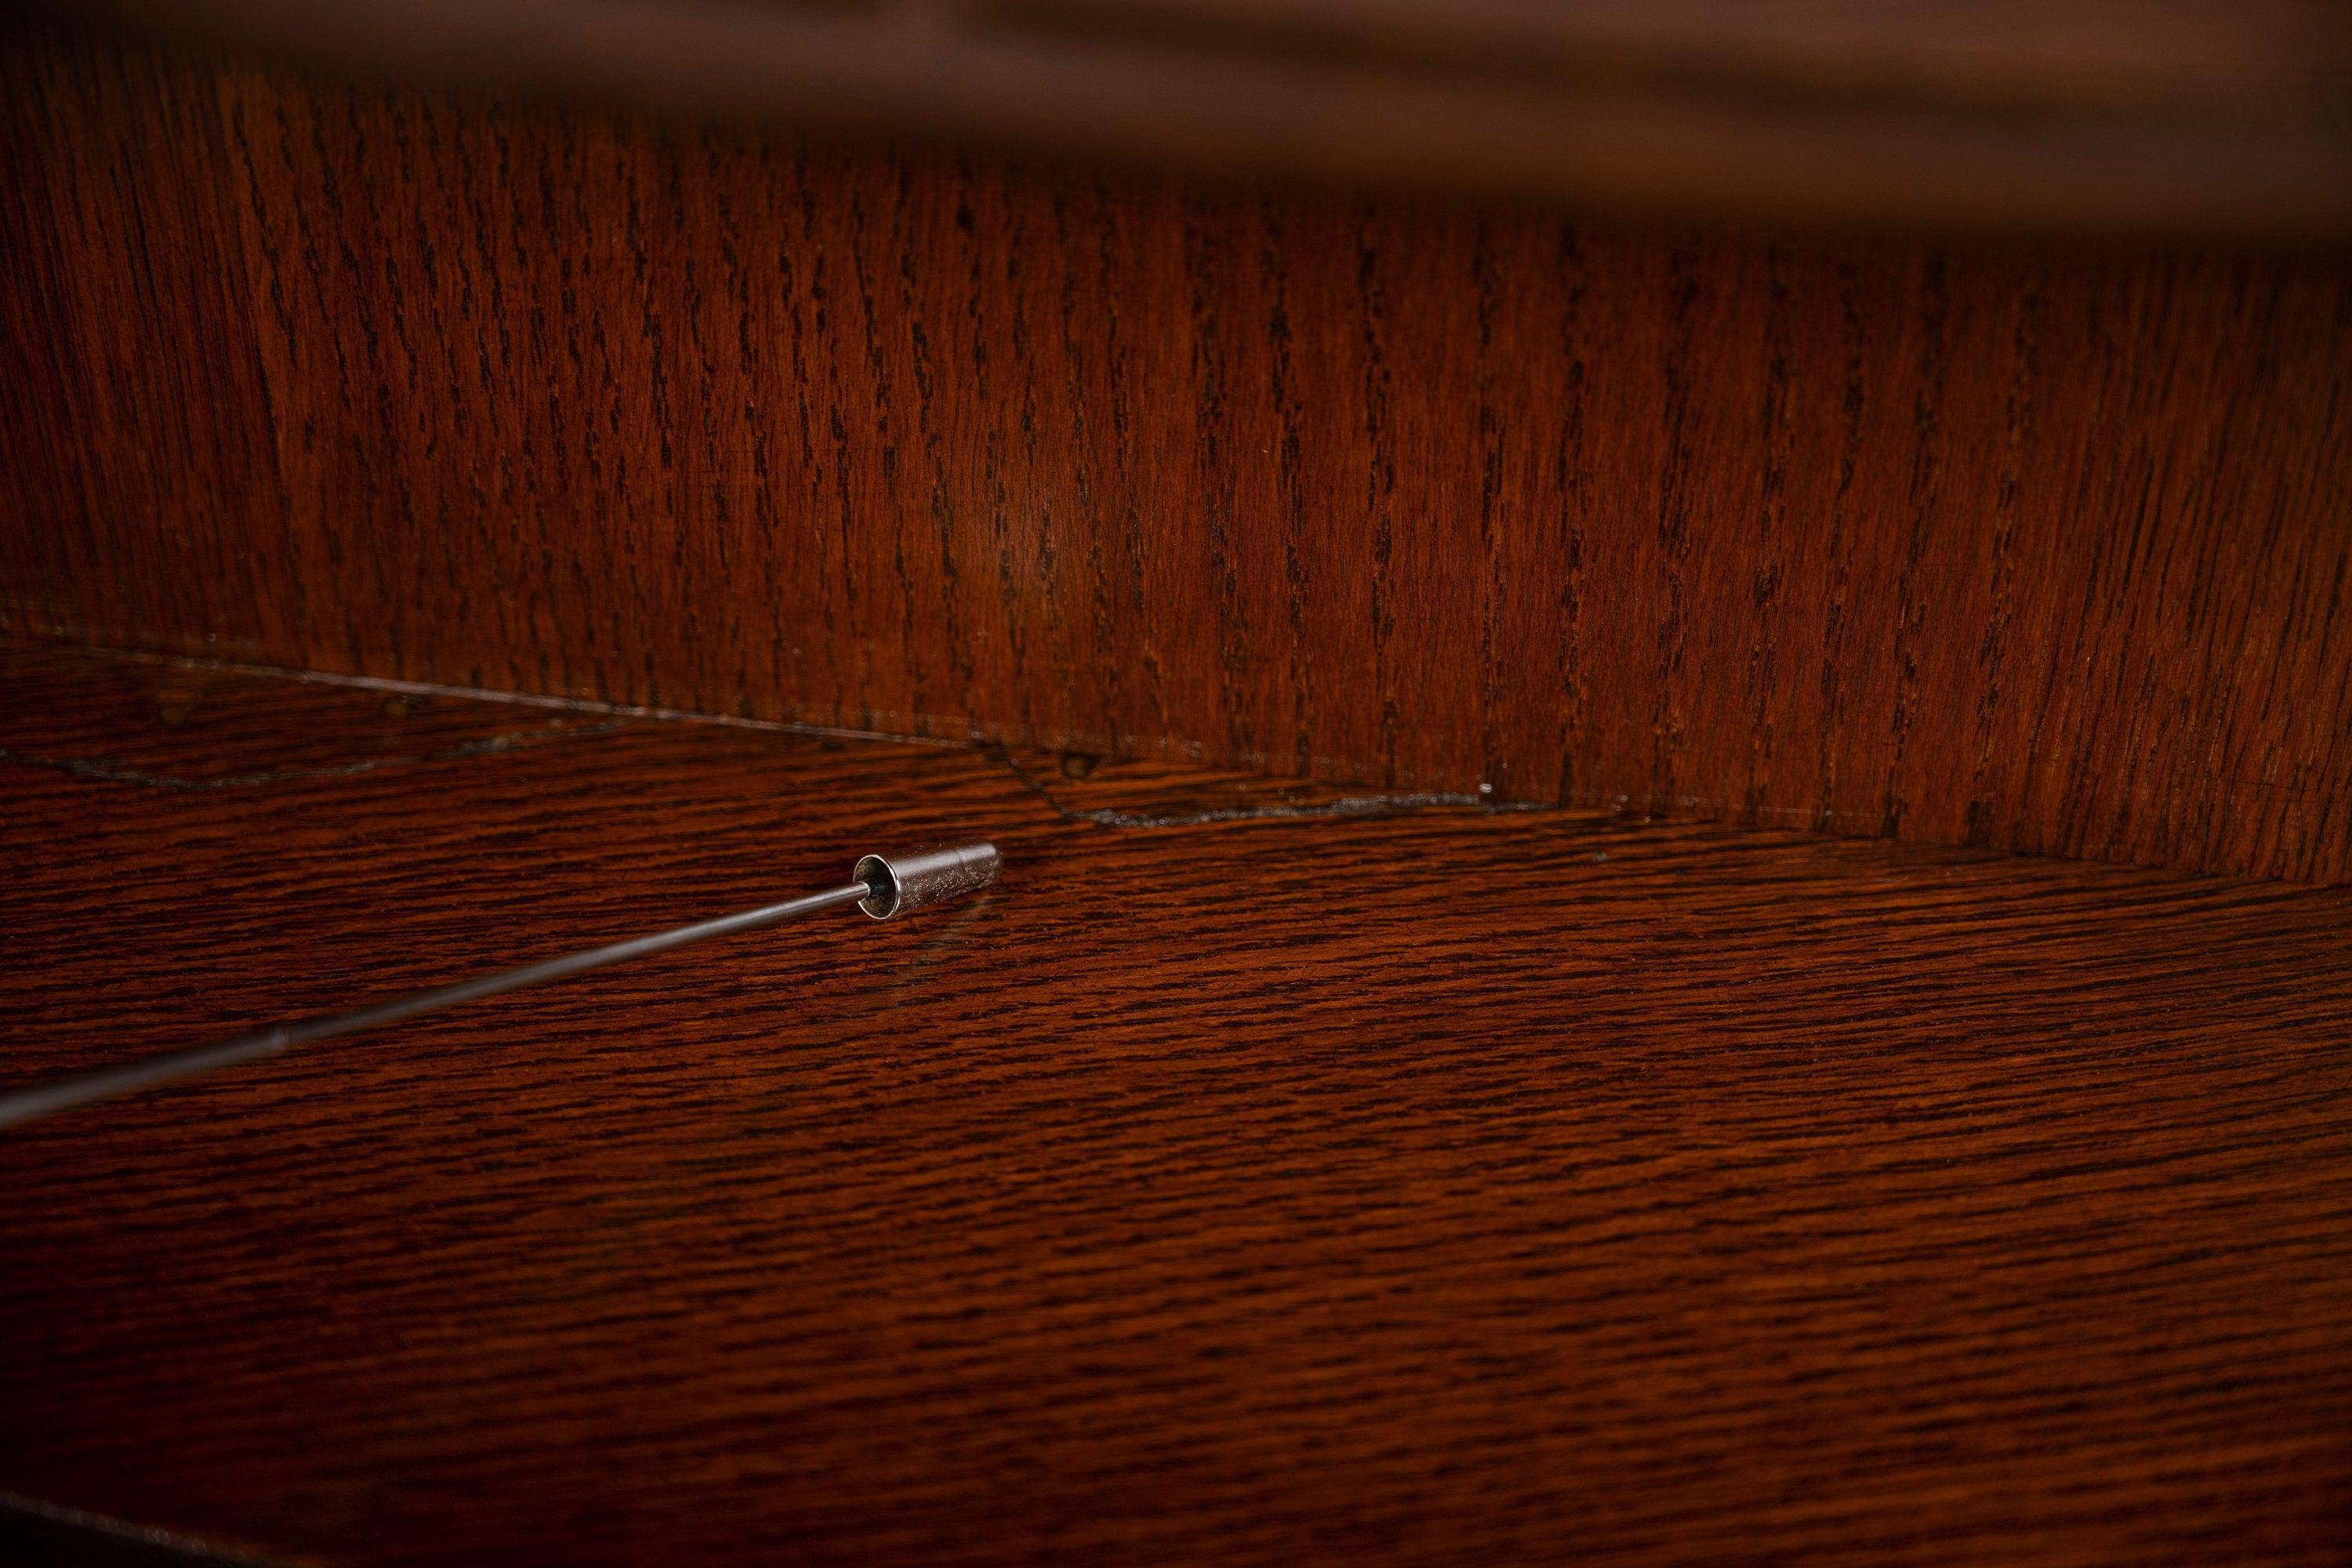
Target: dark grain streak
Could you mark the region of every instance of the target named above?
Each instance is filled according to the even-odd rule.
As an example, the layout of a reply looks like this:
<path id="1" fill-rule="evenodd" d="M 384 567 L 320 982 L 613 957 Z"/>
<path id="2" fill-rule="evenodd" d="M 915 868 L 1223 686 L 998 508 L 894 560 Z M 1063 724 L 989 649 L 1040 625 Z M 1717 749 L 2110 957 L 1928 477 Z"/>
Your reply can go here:
<path id="1" fill-rule="evenodd" d="M 320 778 L 348 776 L 381 770 L 480 756 L 613 733 L 625 721 L 615 721 L 602 724 L 499 733 L 443 750 L 409 756 L 368 759 L 326 767 L 278 770 L 190 779 L 126 767 L 105 758 L 77 758 L 32 755 L 0 747 L 0 764 L 56 770 L 81 779 L 175 790 L 240 789 Z"/>

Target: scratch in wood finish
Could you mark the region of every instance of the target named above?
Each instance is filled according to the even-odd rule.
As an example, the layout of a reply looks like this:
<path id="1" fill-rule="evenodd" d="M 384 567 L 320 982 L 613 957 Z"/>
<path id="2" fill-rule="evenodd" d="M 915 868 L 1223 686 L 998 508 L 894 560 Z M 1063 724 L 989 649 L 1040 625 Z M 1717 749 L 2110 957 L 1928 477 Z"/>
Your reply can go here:
<path id="1" fill-rule="evenodd" d="M 715 201 L 720 268 L 736 310 L 735 356 L 743 423 L 751 429 L 751 503 L 763 577 L 770 585 L 782 584 L 779 547 L 792 541 L 794 574 L 812 578 L 815 586 L 815 659 L 803 654 L 803 643 L 787 650 L 785 612 L 771 608 L 764 636 L 745 639 L 766 651 L 768 690 L 786 690 L 799 670 L 821 662 L 833 722 L 843 722 L 842 629 L 835 598 L 847 569 L 832 559 L 832 536 L 821 521 L 825 514 L 812 403 L 814 378 L 808 349 L 812 328 L 803 302 L 813 291 L 797 263 L 788 227 L 772 220 L 761 227 L 774 241 L 774 287 L 784 309 L 786 374 L 798 439 L 800 516 L 789 531 L 777 500 L 785 478 L 777 467 L 775 421 L 763 416 L 761 400 L 770 384 L 765 355 L 754 331 L 750 268 L 742 255 L 747 237 L 736 214 L 734 195 L 722 184 Z M 772 150 L 763 146 L 754 151 L 762 187 L 794 191 L 801 182 L 782 180 Z M 715 161 L 723 155 L 723 146 L 710 137 L 709 154 Z M 744 700 L 736 707 L 739 716 L 748 716 L 749 674 Z"/>
<path id="2" fill-rule="evenodd" d="M 1947 262 L 1941 251 L 1929 251 L 1925 260 L 1920 286 L 1921 362 L 1913 413 L 1913 458 L 1906 505 L 1909 515 L 1904 557 L 1895 585 L 1894 638 L 1895 702 L 1884 786 L 1881 831 L 1885 837 L 1899 837 L 1906 803 L 1906 761 L 1919 700 L 1918 648 L 1928 610 L 1920 580 L 1922 563 L 1939 505 L 1937 488 L 1942 441 L 1941 411 L 1946 373 Z"/>
<path id="3" fill-rule="evenodd" d="M 1558 352 L 1566 367 L 1562 406 L 1559 411 L 1553 454 L 1559 567 L 1557 688 L 1559 716 L 1557 733 L 1558 803 L 1565 805 L 1584 797 L 1583 763 L 1591 703 L 1586 661 L 1585 511 L 1591 503 L 1585 445 L 1587 371 L 1583 313 L 1590 285 L 1588 262 L 1577 228 L 1563 222 L 1558 229 L 1559 269 L 1567 281 L 1560 306 Z"/>
<path id="4" fill-rule="evenodd" d="M 793 186 L 802 240 L 812 256 L 808 287 L 815 342 L 823 346 L 828 399 L 825 419 L 829 437 L 835 506 L 830 509 L 834 545 L 842 562 L 843 625 L 854 637 L 857 679 L 835 700 L 835 710 L 845 713 L 855 691 L 859 729 L 872 729 L 877 680 L 876 591 L 862 572 L 853 542 L 858 531 L 858 498 L 852 485 L 853 459 L 846 411 L 851 405 L 844 376 L 843 359 L 849 331 L 834 302 L 829 278 L 830 258 L 816 241 L 815 200 L 804 153 L 794 159 Z M 880 501 L 892 514 L 887 533 L 904 584 L 904 522 L 898 496 L 897 437 L 871 314 L 871 297 L 861 268 L 851 268 L 858 301 L 858 339 L 872 375 L 870 438 Z M 903 604 L 898 620 L 902 667 L 910 693 L 924 690 L 923 668 L 910 642 L 910 608 Z M 849 211 L 853 240 L 862 232 L 854 194 Z"/>
<path id="5" fill-rule="evenodd" d="M 1084 559 L 1095 648 L 1105 649 L 1114 645 L 1118 614 L 1111 581 L 1106 530 L 1094 524 L 1101 507 L 1095 446 L 1088 426 L 1090 363 L 1087 351 L 1093 335 L 1079 331 L 1080 261 L 1086 252 L 1076 241 L 1071 192 L 1057 189 L 1053 205 L 1055 241 L 1061 263 L 1056 301 L 1061 350 L 1066 369 L 1060 401 L 1071 425 L 1072 478 L 1076 515 L 1086 541 Z M 1113 716 L 1126 711 L 1126 673 L 1117 661 L 1103 660 L 1101 728 L 1108 734 L 1114 727 Z"/>
<path id="6" fill-rule="evenodd" d="M 749 708 L 751 640 L 744 632 L 741 597 L 723 590 L 747 574 L 737 551 L 746 531 L 736 528 L 728 487 L 715 484 L 709 503 L 713 529 L 709 549 L 718 584 L 699 582 L 702 573 L 681 571 L 690 599 L 716 604 L 724 616 L 724 631 L 711 652 L 733 665 L 727 683 L 707 693 L 698 686 L 690 705 L 700 711 L 725 710 L 730 704 L 723 692 L 735 693 L 731 705 L 739 713 Z M 722 405 L 720 370 L 707 321 L 711 305 L 703 283 L 704 260 L 689 253 L 681 258 L 683 340 L 696 374 L 695 401 L 703 468 L 715 479 L 725 471 L 727 462 L 719 420 Z M 679 181 L 684 148 L 673 148 L 670 162 L 672 181 Z M 683 191 L 673 186 L 672 197 L 683 227 Z M 682 530 L 677 545 L 682 557 L 686 557 L 688 537 Z M 716 151 L 705 146 L 704 156 L 715 169 Z"/>
<path id="7" fill-rule="evenodd" d="M 1313 720 L 1318 705 L 1316 664 L 1307 635 L 1307 606 L 1311 586 L 1303 559 L 1309 513 L 1303 469 L 1302 424 L 1305 415 L 1297 401 L 1294 343 L 1282 214 L 1277 205 L 1267 201 L 1260 209 L 1263 240 L 1258 262 L 1268 291 L 1269 392 L 1280 435 L 1279 467 L 1283 512 L 1282 551 L 1286 626 L 1289 636 L 1286 670 L 1292 699 L 1292 743 L 1288 760 L 1290 772 L 1302 778 L 1311 773 Z"/>
<path id="8" fill-rule="evenodd" d="M 1128 607 L 1136 649 L 1158 731 L 1166 734 L 1173 724 L 1155 618 L 1158 609 L 1152 592 L 1141 507 L 1143 495 L 1135 479 L 1130 454 L 1139 431 L 1129 361 L 1130 349 L 1119 301 L 1122 213 L 1106 188 L 1098 184 L 1093 189 L 1096 210 L 1101 215 L 1096 253 L 1103 307 L 1102 345 L 1108 384 L 1112 467 L 1120 499 L 1118 514 L 1130 589 Z"/>
<path id="9" fill-rule="evenodd" d="M 1783 629 L 1780 601 L 1786 567 L 1783 515 L 1793 434 L 1790 426 L 1790 294 L 1784 256 L 1776 248 L 1766 252 L 1769 283 L 1764 326 L 1766 369 L 1758 419 L 1763 463 L 1753 563 L 1748 577 L 1754 620 L 1747 670 L 1749 740 L 1742 815 L 1750 822 L 1760 821 L 1772 787 L 1777 738 L 1771 704 L 1778 689 L 1780 643 Z"/>
<path id="10" fill-rule="evenodd" d="M 1565 809 L 1544 803 L 1497 803 L 1486 794 L 1465 792 L 1395 792 L 1369 795 L 1343 795 L 1306 803 L 1278 802 L 1244 805 L 1210 805 L 1174 811 L 1133 811 L 1112 807 L 1088 807 L 1069 805 L 1050 784 L 1037 778 L 1003 747 L 982 748 L 1066 821 L 1118 829 L 1159 829 L 1221 824 L 1402 817 L 1426 811 L 1468 811 L 1490 816 L 1559 813 Z"/>
<path id="11" fill-rule="evenodd" d="M 1043 248 L 1034 244 L 1026 206 L 1010 204 L 1010 226 L 997 253 L 1003 269 L 1003 289 L 1010 300 L 1009 330 L 1013 367 L 1019 388 L 1017 420 L 1024 464 L 1023 505 L 1034 514 L 1024 520 L 1024 533 L 1034 542 L 1034 601 L 1040 606 L 1048 660 L 1056 668 L 1068 668 L 1059 552 L 1056 538 L 1058 525 L 1053 504 L 1039 479 L 1042 455 L 1038 393 L 1041 375 L 1034 355 L 1030 324 L 1028 269 Z M 1073 703 L 1066 690 L 1054 706 L 1056 725 L 1066 730 L 1073 721 Z M 1008 513 L 1013 504 L 1001 479 L 997 487 L 1000 514 Z M 1031 708 L 1023 709 L 1029 732 L 1040 730 Z M 1016 616 L 1027 614 L 1018 596 L 1012 606 Z M 1015 644 L 1016 660 L 1023 658 L 1023 644 Z"/>
<path id="12" fill-rule="evenodd" d="M 1505 441 L 1495 385 L 1496 288 L 1491 233 L 1483 220 L 1477 227 L 1470 259 L 1477 334 L 1476 417 L 1480 447 L 1478 522 L 1484 581 L 1476 656 L 1479 685 L 1481 788 L 1487 789 L 1505 773 L 1497 730 L 1503 681 L 1496 622 L 1504 590 L 1498 509 L 1502 504 Z"/>
<path id="13" fill-rule="evenodd" d="M 596 738 L 618 731 L 628 721 L 615 720 L 601 723 L 504 732 L 445 749 L 414 755 L 367 759 L 328 766 L 280 769 L 205 777 L 189 777 L 147 772 L 106 759 L 37 755 L 0 747 L 0 763 L 54 771 L 89 781 L 189 792 L 245 789 L 312 780 L 354 776 L 392 769 L 498 754 L 570 740 Z M 548 721 L 550 726 L 562 725 L 561 721 Z"/>
<path id="14" fill-rule="evenodd" d="M 1380 278 L 1379 255 L 1370 237 L 1371 213 L 1359 213 L 1356 225 L 1356 276 L 1361 308 L 1360 342 L 1363 359 L 1362 424 L 1367 445 L 1366 506 L 1370 523 L 1370 611 L 1371 623 L 1372 685 L 1380 705 L 1378 752 L 1382 783 L 1392 785 L 1397 782 L 1398 706 L 1391 652 L 1395 623 L 1392 589 L 1396 468 L 1388 433 L 1391 381 L 1383 343 L 1386 295 Z"/>
<path id="15" fill-rule="evenodd" d="M 912 299 L 910 239 L 906 231 L 907 195 L 903 179 L 895 183 L 888 245 L 898 259 L 900 296 L 909 352 L 906 364 L 917 389 L 915 437 L 933 468 L 928 508 L 938 533 L 938 566 L 948 593 L 940 639 L 917 635 L 918 611 L 929 609 L 916 592 L 908 517 L 896 483 L 899 453 L 895 441 L 881 446 L 891 524 L 893 584 L 882 591 L 898 599 L 900 653 L 908 672 L 912 707 L 919 711 L 935 711 L 941 701 L 922 650 L 937 646 L 946 659 L 950 683 L 959 689 L 970 689 L 971 644 L 962 626 L 952 589 L 959 577 L 946 521 L 943 487 L 939 479 L 934 440 L 928 425 L 928 374 L 921 327 Z M 880 247 L 870 242 L 863 191 L 853 185 L 849 200 L 851 230 L 850 264 L 858 295 L 877 429 L 887 431 L 903 422 L 896 404 L 891 353 L 886 352 L 874 276 Z M 843 528 L 845 540 L 868 524 L 856 499 L 844 491 Z M 848 417 L 836 415 L 845 479 L 850 458 Z"/>
<path id="16" fill-rule="evenodd" d="M 1210 541 L 1217 630 L 1218 688 L 1227 745 L 1237 755 L 1256 752 L 1245 685 L 1249 673 L 1246 628 L 1243 625 L 1234 523 L 1234 488 L 1224 367 L 1226 356 L 1220 292 L 1213 276 L 1213 238 L 1204 232 L 1193 202 L 1187 200 L 1181 220 L 1184 262 L 1189 287 L 1192 374 L 1196 395 L 1198 479 Z"/>
<path id="17" fill-rule="evenodd" d="M 1829 829 L 1836 821 L 1841 771 L 1837 747 L 1845 729 L 1845 674 L 1849 661 L 1849 601 L 1853 572 L 1852 491 L 1864 447 L 1864 425 L 1867 408 L 1864 360 L 1867 331 L 1862 314 L 1857 268 L 1848 262 L 1838 268 L 1838 292 L 1844 353 L 1842 438 L 1836 462 L 1827 550 L 1828 594 L 1822 619 L 1818 683 L 1823 721 L 1818 732 L 1817 791 L 1813 821 L 1817 828 Z"/>
<path id="18" fill-rule="evenodd" d="M 1690 587 L 1687 579 L 1691 561 L 1690 430 L 1690 383 L 1698 288 L 1696 258 L 1679 246 L 1668 257 L 1666 338 L 1662 363 L 1664 468 L 1660 481 L 1655 542 L 1664 576 L 1664 602 L 1657 624 L 1655 668 L 1652 685 L 1652 752 L 1649 790 L 1654 810 L 1665 810 L 1680 793 L 1679 764 L 1685 736 L 1683 689 L 1686 668 Z"/>
<path id="19" fill-rule="evenodd" d="M 974 639 L 961 606 L 962 580 L 957 541 L 959 508 L 949 489 L 947 455 L 937 420 L 937 388 L 927 314 L 919 293 L 918 261 L 929 253 L 909 226 L 913 196 L 903 175 L 897 185 L 893 205 L 892 250 L 897 261 L 899 309 L 906 332 L 915 398 L 915 429 L 926 460 L 929 512 L 935 528 L 936 559 L 940 576 L 941 609 L 948 627 L 947 645 L 957 701 L 968 706 L 978 659 Z M 908 581 L 906 633 L 910 647 L 919 641 L 914 620 L 916 604 L 910 577 Z"/>
<path id="20" fill-rule="evenodd" d="M 980 434 L 976 487 L 984 508 L 996 559 L 996 577 L 1020 723 L 1024 732 L 1034 732 L 1036 726 L 1032 683 L 1028 679 L 1028 620 L 1024 574 L 1014 558 L 1004 477 L 1006 459 L 1001 439 L 1003 390 L 992 377 L 989 318 L 982 302 L 1013 290 L 995 288 L 986 275 L 991 258 L 1001 255 L 1003 267 L 1017 269 L 1017 241 L 1000 249 L 988 246 L 979 234 L 973 202 L 980 193 L 969 163 L 961 163 L 953 221 L 966 255 L 966 288 L 962 290 L 965 361 L 971 369 Z M 1014 374 L 1023 369 L 1016 357 Z"/>
<path id="21" fill-rule="evenodd" d="M 1976 708 L 1976 755 L 1964 827 L 1967 843 L 1986 847 L 1993 838 L 1995 804 L 1990 783 L 1999 758 L 1994 736 L 2009 694 L 2003 683 L 2014 607 L 2020 472 L 2023 451 L 2033 426 L 2040 303 L 2039 274 L 2028 274 L 2018 300 L 2011 371 L 2004 399 L 2000 475 L 1993 534 L 1990 544 L 1990 605 L 1978 654 L 1979 689 Z"/>

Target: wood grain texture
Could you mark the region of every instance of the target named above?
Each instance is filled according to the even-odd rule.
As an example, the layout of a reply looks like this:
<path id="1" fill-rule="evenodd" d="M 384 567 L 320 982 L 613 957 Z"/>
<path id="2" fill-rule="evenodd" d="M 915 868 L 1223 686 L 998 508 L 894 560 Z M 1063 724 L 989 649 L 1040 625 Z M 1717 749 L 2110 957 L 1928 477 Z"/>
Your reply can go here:
<path id="1" fill-rule="evenodd" d="M 2325 882 L 2352 875 L 2352 646 L 2342 595 L 2352 556 L 2352 270 L 2340 254 L 1945 247 L 1597 226 L 1530 211 L 1221 190 L 921 155 L 824 152 L 749 133 L 331 84 L 15 22 L 5 35 L 0 384 L 0 625 L 81 641 L 760 718 L 1196 762 L 1328 781 Z"/>
<path id="2" fill-rule="evenodd" d="M 2352 235 L 2352 16 L 2332 0 L 1843 0 L 1797 7 L 1716 0 L 79 0 L 86 9 L 422 80 L 583 92 L 601 99 L 817 125 L 946 135 L 1221 170 L 1265 171 L 1557 197 L 1651 212 L 2248 238 Z"/>
<path id="3" fill-rule="evenodd" d="M 11 1077 L 90 1064 L 407 981 L 461 973 L 819 884 L 873 845 L 983 830 L 1008 850 L 1004 881 L 963 909 L 879 928 L 849 917 L 593 976 L 28 1129 L 0 1142 L 0 1488 L 263 1553 L 331 1562 L 1303 1562 L 2342 1563 L 2352 1531 L 2352 899 L 2340 892 L 1699 825 L 1251 797 L 1261 784 L 1202 778 L 1193 822 L 1118 826 L 1183 793 L 1173 764 L 1108 763 L 1078 779 L 1037 758 L 426 698 L 18 650 L 0 668 L 0 849 L 11 869 L 0 978 Z"/>

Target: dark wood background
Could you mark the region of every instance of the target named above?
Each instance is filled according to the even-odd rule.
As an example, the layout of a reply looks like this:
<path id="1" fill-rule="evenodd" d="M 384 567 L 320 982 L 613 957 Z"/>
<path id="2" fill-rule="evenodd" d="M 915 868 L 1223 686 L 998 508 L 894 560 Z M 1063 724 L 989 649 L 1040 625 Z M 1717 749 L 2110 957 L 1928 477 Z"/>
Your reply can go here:
<path id="1" fill-rule="evenodd" d="M 1595 207 L 2091 232 L 2284 237 L 2352 235 L 2352 15 L 2335 0 L 1827 0 L 1759 6 L 1746 0 L 49 0 L 119 18 L 140 16 L 184 34 L 430 80 L 472 82 L 839 130 L 853 128 L 1164 161 L 1194 170 L 1279 172 L 1488 193 L 1538 194 Z"/>
<path id="2" fill-rule="evenodd" d="M 1133 763 L 1069 778 L 1054 759 L 328 687 L 12 648 L 0 662 L 0 853 L 8 868 L 0 1060 L 12 1082 L 831 884 L 865 848 L 985 830 L 1007 850 L 1004 880 L 981 900 L 877 927 L 854 913 L 604 973 L 28 1127 L 0 1142 L 0 1489 L 276 1556 L 359 1563 L 767 1562 L 2343 1563 L 2352 1538 L 2352 900 L 2345 892 L 1576 812 L 1425 808 Z"/>
<path id="3" fill-rule="evenodd" d="M 1836 239 L 1576 222 L 1538 210 L 1244 190 L 902 151 L 822 152 L 752 132 L 350 85 L 16 21 L 5 31 L 0 227 L 0 625 L 78 641 L 868 729 L 1183 758 L 1328 780 L 2294 879 L 2340 879 L 2352 851 L 2352 638 L 2343 607 L 2352 529 L 2352 273 L 2341 253 Z"/>
<path id="4" fill-rule="evenodd" d="M 986 833 L 1007 850 L 1005 881 L 972 902 L 882 928 L 848 915 L 534 992 L 22 1130 L 0 1144 L 0 1556 L 119 1552 L 357 1563 L 716 1561 L 2345 1563 L 2352 1548 L 2352 255 L 2334 247 L 1839 235 L 1173 176 L 306 74 L 8 13 L 0 17 L 0 1084 L 69 1070 L 830 884 L 863 850 Z M 2249 126 L 2297 141 L 2277 186 L 2189 169 L 2232 212 L 2343 214 L 2306 97 L 2342 21 L 2298 0 L 2198 5 L 2118 57 L 2066 20 L 1971 57 L 1983 12 L 1906 7 L 1927 55 L 1876 61 L 1767 24 L 1715 69 L 1665 47 L 1704 5 L 1580 13 L 1552 89 L 1638 33 L 1661 77 L 1801 120 L 1816 89 L 1920 144 L 2050 119 Z M 1018 5 L 774 7 L 765 26 L 1098 26 L 1093 0 Z M 1854 136 L 1855 209 L 1898 216 L 1902 169 Z M 1756 188 L 1774 213 L 1839 183 L 1811 163 Z M 1291 21 L 1390 16 L 1366 0 L 1294 0 Z M 1155 3 L 1228 31 L 1260 13 L 1213 0 Z M 268 18 L 276 0 L 152 5 Z M 318 26 L 439 5 L 373 0 Z"/>

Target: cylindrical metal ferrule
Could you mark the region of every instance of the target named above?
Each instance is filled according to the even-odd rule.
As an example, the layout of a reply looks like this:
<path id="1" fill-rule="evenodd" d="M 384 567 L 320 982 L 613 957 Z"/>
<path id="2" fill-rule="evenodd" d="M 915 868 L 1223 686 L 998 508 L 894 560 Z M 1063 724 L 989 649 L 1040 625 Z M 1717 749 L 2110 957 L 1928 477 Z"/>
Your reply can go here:
<path id="1" fill-rule="evenodd" d="M 1000 853 L 991 843 L 980 843 L 887 857 L 868 854 L 857 862 L 852 876 L 873 890 L 870 896 L 858 906 L 872 918 L 887 921 L 900 912 L 989 886 L 996 879 L 1002 864 Z"/>

